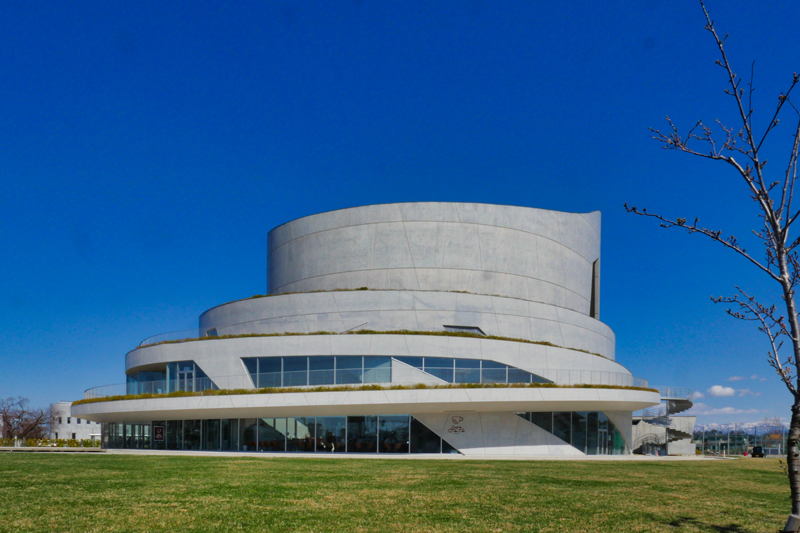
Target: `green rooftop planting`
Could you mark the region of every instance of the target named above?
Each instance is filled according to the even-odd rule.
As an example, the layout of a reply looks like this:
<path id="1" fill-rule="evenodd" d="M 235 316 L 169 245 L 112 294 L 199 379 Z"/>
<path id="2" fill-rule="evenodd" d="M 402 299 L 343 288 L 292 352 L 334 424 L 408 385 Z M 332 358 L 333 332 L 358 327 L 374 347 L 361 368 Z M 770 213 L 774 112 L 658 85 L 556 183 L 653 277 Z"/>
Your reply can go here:
<path id="1" fill-rule="evenodd" d="M 606 358 L 601 354 L 577 348 L 560 346 L 546 341 L 534 341 L 518 338 L 480 334 L 467 332 L 433 331 L 403 330 L 391 330 L 383 331 L 364 329 L 342 333 L 323 331 L 307 333 L 272 333 L 260 334 L 256 333 L 232 335 L 222 335 L 172 340 L 168 340 L 140 346 L 138 348 L 149 347 L 164 344 L 171 344 L 188 342 L 257 337 L 305 336 L 312 335 L 411 335 L 457 337 L 462 337 L 515 342 L 566 349 Z"/>
<path id="2" fill-rule="evenodd" d="M 606 389 L 644 391 L 659 393 L 656 389 L 639 387 L 589 384 L 565 385 L 560 385 L 552 383 L 523 383 L 501 384 L 477 383 L 464 383 L 462 384 L 432 385 L 426 384 L 400 385 L 380 385 L 376 384 L 306 387 L 270 387 L 254 389 L 231 389 L 209 390 L 195 392 L 185 391 L 179 391 L 163 394 L 153 394 L 149 393 L 128 395 L 121 395 L 77 400 L 71 405 L 78 405 L 102 402 L 130 400 L 172 398 L 202 396 L 220 396 L 262 394 L 279 394 L 290 393 L 360 391 L 408 390 L 431 389 L 487 389 L 510 388 L 551 388 L 574 389 Z"/>

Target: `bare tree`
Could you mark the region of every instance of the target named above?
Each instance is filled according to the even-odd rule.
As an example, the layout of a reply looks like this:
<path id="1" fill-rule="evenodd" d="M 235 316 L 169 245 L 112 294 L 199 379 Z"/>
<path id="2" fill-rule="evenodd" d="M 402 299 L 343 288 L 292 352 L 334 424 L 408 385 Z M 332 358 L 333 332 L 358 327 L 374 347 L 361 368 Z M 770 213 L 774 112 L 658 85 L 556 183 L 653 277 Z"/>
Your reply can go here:
<path id="1" fill-rule="evenodd" d="M 49 409 L 33 409 L 28 406 L 29 399 L 21 397 L 12 397 L 0 400 L 0 437 L 5 438 L 33 439 L 47 437 L 51 417 Z"/>
<path id="2" fill-rule="evenodd" d="M 692 222 L 680 217 L 671 218 L 626 205 L 626 211 L 659 220 L 661 227 L 682 229 L 692 234 L 700 234 L 737 253 L 778 284 L 782 301 L 777 305 L 760 300 L 737 285 L 735 296 L 711 298 L 714 302 L 729 304 L 727 311 L 734 318 L 754 322 L 769 341 L 768 361 L 793 397 L 787 456 L 793 515 L 800 515 L 800 391 L 800 325 L 794 292 L 800 280 L 800 263 L 798 259 L 799 236 L 792 236 L 790 231 L 800 215 L 800 210 L 792 204 L 798 175 L 798 156 L 800 145 L 800 113 L 789 97 L 800 81 L 798 73 L 793 74 L 785 91 L 779 94 L 768 125 L 757 134 L 753 125 L 753 68 L 745 87 L 730 63 L 724 46 L 728 36 L 720 37 L 704 3 L 699 0 L 706 22 L 705 29 L 712 35 L 720 56 L 716 63 L 726 75 L 728 88 L 724 91 L 736 109 L 736 125 L 729 127 L 718 120 L 713 127 L 699 120 L 684 135 L 667 116 L 668 130 L 650 129 L 654 137 L 668 150 L 674 150 L 728 164 L 760 211 L 753 233 L 765 250 L 764 256 L 759 258 L 744 248 L 735 236 L 701 226 L 697 218 Z M 779 117 L 787 113 L 794 122 L 785 166 L 770 173 L 765 167 L 764 144 L 779 124 Z M 781 352 L 785 341 L 787 349 Z"/>

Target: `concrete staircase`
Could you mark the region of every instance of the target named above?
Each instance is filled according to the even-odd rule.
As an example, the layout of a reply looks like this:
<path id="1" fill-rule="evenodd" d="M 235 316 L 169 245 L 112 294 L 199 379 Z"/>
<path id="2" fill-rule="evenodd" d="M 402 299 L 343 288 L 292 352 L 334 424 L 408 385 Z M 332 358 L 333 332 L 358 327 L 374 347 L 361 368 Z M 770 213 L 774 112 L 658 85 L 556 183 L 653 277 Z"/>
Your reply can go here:
<path id="1" fill-rule="evenodd" d="M 693 404 L 693 391 L 685 388 L 665 387 L 657 387 L 661 394 L 662 404 L 654 408 L 644 410 L 642 416 L 634 419 L 636 437 L 631 447 L 634 453 L 645 453 L 649 450 L 663 447 L 668 454 L 669 443 L 687 439 L 691 440 L 695 421 L 695 417 L 673 417 L 677 414 L 684 412 L 691 408 Z"/>

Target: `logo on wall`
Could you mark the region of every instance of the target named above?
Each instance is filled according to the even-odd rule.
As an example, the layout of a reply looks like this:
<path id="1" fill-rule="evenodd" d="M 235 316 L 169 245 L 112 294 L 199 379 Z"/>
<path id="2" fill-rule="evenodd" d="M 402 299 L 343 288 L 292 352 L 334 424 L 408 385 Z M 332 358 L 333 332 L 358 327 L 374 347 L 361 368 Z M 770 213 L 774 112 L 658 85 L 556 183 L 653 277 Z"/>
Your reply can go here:
<path id="1" fill-rule="evenodd" d="M 452 426 L 448 429 L 448 433 L 454 434 L 458 434 L 465 433 L 465 429 L 459 424 L 463 421 L 463 416 L 451 416 Z"/>
<path id="2" fill-rule="evenodd" d="M 153 437 L 154 441 L 159 442 L 163 442 L 165 439 L 165 427 L 163 426 L 154 426 L 153 429 Z"/>

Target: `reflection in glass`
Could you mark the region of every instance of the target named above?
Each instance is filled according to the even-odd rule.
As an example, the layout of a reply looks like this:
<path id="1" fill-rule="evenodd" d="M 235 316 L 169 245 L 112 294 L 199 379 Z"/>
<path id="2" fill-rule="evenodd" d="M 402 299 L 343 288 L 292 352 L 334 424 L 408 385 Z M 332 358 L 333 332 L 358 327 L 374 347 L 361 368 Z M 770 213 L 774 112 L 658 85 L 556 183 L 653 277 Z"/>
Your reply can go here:
<path id="1" fill-rule="evenodd" d="M 346 449 L 345 444 L 346 420 L 346 416 L 337 416 L 333 417 L 316 417 L 317 431 L 317 441 L 316 452 L 327 452 L 344 453 Z"/>
<path id="2" fill-rule="evenodd" d="M 184 431 L 183 432 L 184 438 L 183 449 L 188 450 L 197 450 L 201 449 L 201 420 L 185 420 L 183 424 Z"/>
<path id="3" fill-rule="evenodd" d="M 409 453 L 409 415 L 389 415 L 389 416 L 379 416 L 379 447 L 380 453 Z"/>
<path id="4" fill-rule="evenodd" d="M 276 452 L 285 450 L 286 418 L 261 418 L 258 422 L 258 451 Z"/>
<path id="5" fill-rule="evenodd" d="M 308 357 L 283 357 L 283 387 L 302 386 L 306 386 L 308 383 Z"/>
<path id="6" fill-rule="evenodd" d="M 220 446 L 220 420 L 203 420 L 202 428 L 203 442 L 203 450 L 210 450 L 208 451 L 218 450 Z"/>
<path id="7" fill-rule="evenodd" d="M 230 451 L 238 451 L 238 419 L 224 419 L 220 421 L 221 432 L 221 450 Z"/>
<path id="8" fill-rule="evenodd" d="M 281 374 L 282 366 L 280 357 L 271 357 L 267 358 L 258 358 L 258 388 L 275 387 L 282 387 Z"/>
<path id="9" fill-rule="evenodd" d="M 454 359 L 450 358 L 444 358 L 424 357 L 424 371 L 432 375 L 449 383 L 453 383 L 454 379 Z"/>
<path id="10" fill-rule="evenodd" d="M 432 431 L 426 426 L 414 417 L 411 417 L 410 436 L 410 453 L 440 453 L 441 449 L 441 438 Z"/>
<path id="11" fill-rule="evenodd" d="M 333 356 L 315 356 L 313 357 L 309 357 L 309 385 L 319 385 L 334 384 L 334 373 L 335 365 Z"/>
<path id="12" fill-rule="evenodd" d="M 599 412 L 589 412 L 587 416 L 587 448 L 586 453 L 592 455 L 599 454 L 599 434 L 598 436 L 599 428 Z"/>
<path id="13" fill-rule="evenodd" d="M 507 366 L 498 362 L 484 360 L 482 361 L 481 382 L 484 383 L 506 383 L 507 379 Z"/>
<path id="14" fill-rule="evenodd" d="M 552 432 L 553 425 L 552 422 L 552 412 L 531 412 L 530 415 L 530 421 L 548 432 Z"/>
<path id="15" fill-rule="evenodd" d="M 316 426 L 314 417 L 299 417 L 297 418 L 287 418 L 287 428 L 286 432 L 287 440 L 287 451 L 296 452 L 315 452 L 315 428 Z"/>
<path id="16" fill-rule="evenodd" d="M 362 382 L 362 357 L 358 356 L 336 356 L 336 384 L 356 384 Z"/>
<path id="17" fill-rule="evenodd" d="M 373 453 L 377 452 L 378 425 L 378 416 L 351 416 L 347 418 L 347 453 Z"/>
<path id="18" fill-rule="evenodd" d="M 182 429 L 183 421 L 179 420 L 171 420 L 167 422 L 166 434 L 167 432 L 167 450 L 180 450 L 184 447 L 182 445 L 183 427 Z"/>
<path id="19" fill-rule="evenodd" d="M 480 369 L 481 361 L 479 360 L 461 359 L 455 359 L 455 383 L 480 383 Z"/>
<path id="20" fill-rule="evenodd" d="M 553 416 L 553 434 L 567 443 L 571 445 L 571 412 L 555 412 Z"/>
<path id="21" fill-rule="evenodd" d="M 239 438 L 240 450 L 252 452 L 257 450 L 257 419 L 253 418 L 239 419 Z"/>
<path id="22" fill-rule="evenodd" d="M 364 358 L 364 370 L 363 383 L 391 383 L 391 357 L 369 356 Z"/>
<path id="23" fill-rule="evenodd" d="M 572 445 L 582 452 L 586 453 L 587 425 L 587 418 L 585 412 L 572 412 Z"/>

